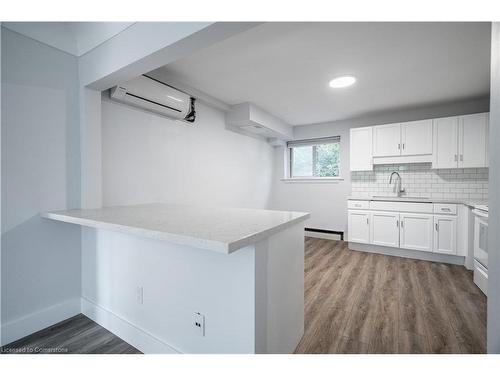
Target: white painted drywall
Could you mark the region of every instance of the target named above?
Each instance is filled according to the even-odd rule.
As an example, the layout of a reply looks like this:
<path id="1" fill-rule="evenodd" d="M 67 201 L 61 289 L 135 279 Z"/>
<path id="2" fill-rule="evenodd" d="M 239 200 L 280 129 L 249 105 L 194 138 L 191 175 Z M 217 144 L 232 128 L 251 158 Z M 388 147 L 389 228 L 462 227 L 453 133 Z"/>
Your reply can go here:
<path id="1" fill-rule="evenodd" d="M 500 239 L 500 201 L 498 193 L 500 190 L 500 130 L 500 23 L 495 21 L 492 25 L 491 76 L 490 131 L 489 133 L 490 141 L 489 153 L 490 161 L 490 171 L 489 188 L 491 192 L 489 203 L 489 229 L 488 234 L 489 264 L 488 268 L 489 274 L 489 284 L 493 286 L 488 288 L 488 325 L 487 341 L 488 353 L 500 353 L 500 314 L 500 289 L 497 287 L 500 283 L 500 252 L 498 246 Z"/>
<path id="2" fill-rule="evenodd" d="M 156 202 L 187 204 L 204 204 L 239 207 L 264 208 L 269 207 L 273 162 L 273 149 L 266 141 L 242 135 L 225 129 L 224 112 L 202 105 L 197 105 L 197 118 L 194 124 L 175 121 L 114 102 L 103 100 L 102 107 L 102 145 L 103 205 L 113 205 Z"/>
<path id="3" fill-rule="evenodd" d="M 414 107 L 452 100 L 460 100 L 489 94 L 490 23 L 416 22 L 267 22 L 262 25 L 221 42 L 195 52 L 173 62 L 166 67 L 176 79 L 209 94 L 230 105 L 250 101 L 291 125 L 316 123 L 363 116 L 368 112 Z M 354 87 L 333 91 L 327 83 L 332 79 L 350 73 L 358 78 Z"/>
<path id="4" fill-rule="evenodd" d="M 140 22 L 132 25 L 122 32 L 93 49 L 79 59 L 80 120 L 82 188 L 82 208 L 101 207 L 102 201 L 101 121 L 101 102 L 99 92 L 120 83 L 164 65 L 196 50 L 212 44 L 256 26 L 258 23 L 249 22 L 229 23 L 225 22 L 217 23 L 183 22 L 158 22 L 150 23 Z M 135 45 L 131 50 L 130 45 Z"/>
<path id="5" fill-rule="evenodd" d="M 255 266 L 255 246 L 249 246 L 230 255 L 223 254 L 120 233 L 102 230 L 94 230 L 94 250 L 84 249 L 82 256 L 82 295 L 85 299 L 149 334 L 177 351 L 185 353 L 254 353 Z M 206 337 L 198 336 L 193 323 L 194 312 L 200 312 L 206 316 Z M 143 287 L 143 303 L 138 302 L 137 287 Z M 134 345 L 139 335 L 135 335 L 130 342 Z"/>
<path id="6" fill-rule="evenodd" d="M 2 202 L 2 309 L 3 341 L 33 332 L 17 331 L 19 327 L 42 328 L 70 314 L 78 313 L 72 301 L 80 296 L 80 230 L 77 226 L 63 225 L 39 218 L 40 211 L 76 207 L 80 205 L 78 108 L 77 63 L 76 58 L 3 28 L 2 33 Z M 58 312 L 46 315 L 46 309 L 58 306 Z M 24 321 L 23 325 L 15 325 L 20 321 Z"/>
<path id="7" fill-rule="evenodd" d="M 255 264 L 256 278 L 255 283 L 256 313 L 256 332 L 255 349 L 256 353 L 271 353 L 288 354 L 293 353 L 304 333 L 304 226 L 302 222 L 279 232 L 255 246 Z"/>
<path id="8" fill-rule="evenodd" d="M 256 26 L 259 23 L 251 22 L 221 22 L 217 23 L 207 22 L 137 22 L 79 58 L 80 84 L 94 89 L 103 90 L 174 61 L 201 49 Z M 135 48 L 130 48 L 131 44 Z"/>
<path id="9" fill-rule="evenodd" d="M 145 353 L 292 353 L 303 335 L 304 327 L 304 284 L 303 280 L 304 258 L 303 223 L 298 223 L 261 241 L 238 250 L 229 255 L 127 234 L 91 228 L 94 246 L 82 249 L 82 308 L 84 313 Z M 194 325 L 194 312 L 199 312 L 205 316 L 205 336 L 199 336 Z"/>
<path id="10" fill-rule="evenodd" d="M 4 27 L 58 49 L 78 57 L 119 33 L 133 24 L 129 22 L 4 22 Z"/>
<path id="11" fill-rule="evenodd" d="M 101 92 L 80 86 L 79 93 L 80 148 L 81 162 L 80 168 L 81 170 L 81 208 L 98 208 L 102 207 L 102 161 L 101 156 L 102 152 L 101 135 Z"/>
<path id="12" fill-rule="evenodd" d="M 358 119 L 343 120 L 330 123 L 307 125 L 294 127 L 294 139 L 304 139 L 339 135 L 341 139 L 341 160 L 340 173 L 343 181 L 328 183 L 319 182 L 311 183 L 286 182 L 280 180 L 284 175 L 284 163 L 283 148 L 279 147 L 275 151 L 273 189 L 270 209 L 291 210 L 310 212 L 312 217 L 306 222 L 306 227 L 316 228 L 339 231 L 347 231 L 347 198 L 351 193 L 351 174 L 349 170 L 349 129 L 355 127 L 368 126 L 396 122 L 400 122 L 480 112 L 485 112 L 489 110 L 489 98 L 480 99 L 385 113 L 376 114 Z"/>

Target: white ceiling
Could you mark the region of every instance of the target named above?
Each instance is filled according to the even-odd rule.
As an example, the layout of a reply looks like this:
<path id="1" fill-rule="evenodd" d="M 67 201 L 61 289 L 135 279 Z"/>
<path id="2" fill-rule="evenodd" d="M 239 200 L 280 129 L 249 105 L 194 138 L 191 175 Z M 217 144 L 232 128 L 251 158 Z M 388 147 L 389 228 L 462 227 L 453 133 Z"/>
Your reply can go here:
<path id="1" fill-rule="evenodd" d="M 4 22 L 2 25 L 14 31 L 78 57 L 82 55 L 111 38 L 133 24 L 124 22 Z"/>
<path id="2" fill-rule="evenodd" d="M 370 113 L 484 96 L 489 94 L 490 40 L 490 23 L 274 23 L 264 24 L 164 67 L 165 73 L 175 79 L 204 92 L 230 105 L 250 101 L 293 125 L 323 122 L 362 116 Z M 332 90 L 327 84 L 332 78 L 346 74 L 356 75 L 358 82 L 350 88 Z"/>

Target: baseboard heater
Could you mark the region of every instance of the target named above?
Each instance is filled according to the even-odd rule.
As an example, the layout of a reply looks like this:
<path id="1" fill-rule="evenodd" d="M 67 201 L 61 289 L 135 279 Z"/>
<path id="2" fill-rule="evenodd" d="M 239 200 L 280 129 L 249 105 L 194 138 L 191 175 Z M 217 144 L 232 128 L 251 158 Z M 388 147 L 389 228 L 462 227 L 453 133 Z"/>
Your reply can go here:
<path id="1" fill-rule="evenodd" d="M 323 229 L 315 228 L 311 228 L 307 227 L 303 229 L 306 231 L 319 233 L 332 234 L 338 235 L 340 236 L 340 240 L 343 241 L 344 239 L 344 232 L 342 231 L 335 231 Z"/>

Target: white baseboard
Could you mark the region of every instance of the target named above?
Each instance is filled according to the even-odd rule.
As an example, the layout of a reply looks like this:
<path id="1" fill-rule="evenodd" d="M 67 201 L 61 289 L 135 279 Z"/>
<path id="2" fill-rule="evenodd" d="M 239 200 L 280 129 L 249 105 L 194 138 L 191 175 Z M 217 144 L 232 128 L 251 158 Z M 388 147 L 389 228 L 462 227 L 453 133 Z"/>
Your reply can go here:
<path id="1" fill-rule="evenodd" d="M 83 296 L 81 299 L 81 310 L 83 314 L 139 350 L 146 354 L 179 354 L 181 352 L 148 332 L 124 319 L 116 314 L 98 305 Z"/>
<path id="2" fill-rule="evenodd" d="M 352 250 L 367 252 L 385 255 L 407 258 L 437 262 L 459 265 L 464 265 L 465 258 L 464 256 L 448 255 L 422 251 L 412 250 L 374 245 L 349 242 L 347 247 Z"/>
<path id="3" fill-rule="evenodd" d="M 81 313 L 81 303 L 80 298 L 74 298 L 30 314 L 24 316 L 13 321 L 8 322 L 2 325 L 2 330 L 1 345 L 5 345 L 31 334 L 67 319 Z"/>

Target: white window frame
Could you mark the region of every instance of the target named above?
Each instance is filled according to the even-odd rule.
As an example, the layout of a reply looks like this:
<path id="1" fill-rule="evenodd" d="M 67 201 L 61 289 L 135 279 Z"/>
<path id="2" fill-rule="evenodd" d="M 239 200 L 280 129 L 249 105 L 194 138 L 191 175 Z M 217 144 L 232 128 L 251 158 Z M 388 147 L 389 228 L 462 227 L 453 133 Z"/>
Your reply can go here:
<path id="1" fill-rule="evenodd" d="M 340 136 L 332 136 L 334 137 L 329 137 L 310 139 L 299 140 L 287 142 L 287 146 L 284 149 L 284 176 L 281 180 L 285 182 L 303 182 L 308 183 L 312 182 L 317 183 L 334 182 L 339 182 L 345 180 L 342 178 L 341 159 L 339 165 L 339 176 L 331 177 L 292 177 L 292 158 L 292 148 L 301 145 L 312 145 L 328 143 L 339 143 L 339 147 L 342 147 Z"/>

